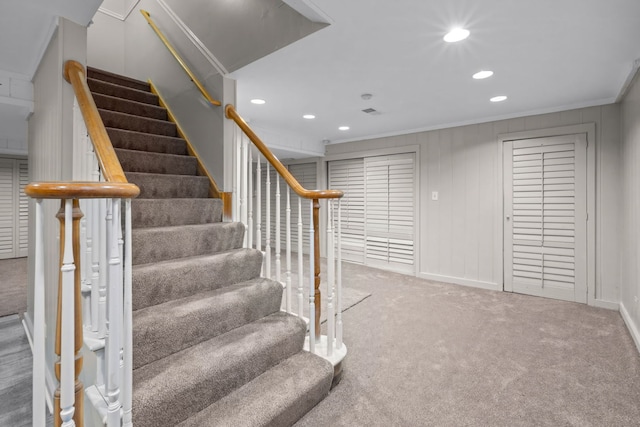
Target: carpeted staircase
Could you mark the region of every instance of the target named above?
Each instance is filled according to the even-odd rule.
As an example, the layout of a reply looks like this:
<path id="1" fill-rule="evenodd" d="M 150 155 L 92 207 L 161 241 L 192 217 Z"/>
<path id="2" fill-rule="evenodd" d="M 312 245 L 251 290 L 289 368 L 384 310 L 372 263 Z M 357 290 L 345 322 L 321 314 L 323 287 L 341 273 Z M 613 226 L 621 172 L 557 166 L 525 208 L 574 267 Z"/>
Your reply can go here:
<path id="1" fill-rule="evenodd" d="M 140 196 L 132 202 L 133 240 L 133 420 L 135 426 L 289 426 L 328 395 L 334 368 L 327 361 L 302 350 L 307 325 L 299 318 L 280 312 L 283 288 L 279 283 L 260 277 L 262 254 L 259 250 L 242 248 L 244 225 L 222 221 L 222 200 L 209 198 L 209 178 L 197 174 L 196 159 L 188 155 L 185 141 L 178 137 L 175 124 L 167 120 L 167 111 L 159 106 L 147 83 L 89 68 L 87 80 L 109 135 L 129 181 L 140 187 Z"/>

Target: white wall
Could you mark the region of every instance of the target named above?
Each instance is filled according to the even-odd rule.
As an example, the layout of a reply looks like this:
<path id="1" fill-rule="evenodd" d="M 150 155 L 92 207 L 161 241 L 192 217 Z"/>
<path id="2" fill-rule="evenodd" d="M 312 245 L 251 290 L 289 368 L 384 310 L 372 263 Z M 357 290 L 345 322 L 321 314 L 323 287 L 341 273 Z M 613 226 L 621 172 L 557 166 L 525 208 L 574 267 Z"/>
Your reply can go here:
<path id="1" fill-rule="evenodd" d="M 596 251 L 595 304 L 613 308 L 618 304 L 620 292 L 619 257 L 619 225 L 618 208 L 620 200 L 619 181 L 619 105 L 609 105 L 466 126 L 327 146 L 326 154 L 328 159 L 351 157 L 371 153 L 379 149 L 402 151 L 402 147 L 419 146 L 419 246 L 418 275 L 444 281 L 502 290 L 502 214 L 501 207 L 502 188 L 501 167 L 502 161 L 500 144 L 497 137 L 501 134 L 589 123 L 596 124 Z M 439 191 L 439 201 L 431 201 L 431 191 Z"/>
<path id="2" fill-rule="evenodd" d="M 637 300 L 640 296 L 640 157 L 640 83 L 637 75 L 635 80 L 622 103 L 621 125 L 622 131 L 622 228 L 623 232 L 621 257 L 622 261 L 621 277 L 622 281 L 620 296 L 620 311 L 628 326 L 640 351 L 640 304 Z"/>
<path id="3" fill-rule="evenodd" d="M 29 172 L 30 182 L 47 181 L 63 181 L 72 179 L 73 143 L 73 108 L 74 96 L 72 88 L 63 78 L 62 73 L 64 62 L 70 58 L 82 63 L 86 63 L 86 28 L 60 17 L 58 28 L 52 38 L 41 62 L 34 76 L 34 112 L 29 121 Z M 55 216 L 60 206 L 60 202 L 56 200 L 44 200 L 44 220 L 45 230 L 44 241 L 46 257 L 45 261 L 46 293 L 45 298 L 47 323 L 46 328 L 47 339 L 46 348 L 47 367 L 52 370 L 56 359 L 53 349 L 55 338 L 55 321 L 57 309 L 57 280 L 59 269 L 59 231 L 58 221 Z M 35 216 L 34 205 L 31 201 L 29 213 L 29 239 L 28 310 L 24 318 L 28 326 L 32 326 L 33 314 L 33 299 L 34 287 L 33 283 L 35 239 L 34 232 Z M 55 381 L 50 370 L 48 378 L 48 385 L 52 394 Z"/>
<path id="4" fill-rule="evenodd" d="M 124 74 L 125 70 L 124 56 L 125 42 L 125 28 L 124 21 L 106 14 L 102 12 L 98 12 L 94 17 L 90 26 L 87 32 L 87 62 L 90 66 L 119 74 Z"/>

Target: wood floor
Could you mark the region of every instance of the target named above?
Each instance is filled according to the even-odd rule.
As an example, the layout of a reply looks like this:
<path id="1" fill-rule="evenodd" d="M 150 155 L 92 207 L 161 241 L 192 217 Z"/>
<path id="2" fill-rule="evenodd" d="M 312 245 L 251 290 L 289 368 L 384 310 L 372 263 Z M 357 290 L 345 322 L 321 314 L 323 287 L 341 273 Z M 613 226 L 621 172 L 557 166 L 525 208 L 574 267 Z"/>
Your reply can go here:
<path id="1" fill-rule="evenodd" d="M 19 316 L 15 315 L 0 317 L 0 426 L 25 427 L 32 425 L 31 405 L 32 395 L 31 389 L 32 385 L 32 359 L 31 350 Z"/>

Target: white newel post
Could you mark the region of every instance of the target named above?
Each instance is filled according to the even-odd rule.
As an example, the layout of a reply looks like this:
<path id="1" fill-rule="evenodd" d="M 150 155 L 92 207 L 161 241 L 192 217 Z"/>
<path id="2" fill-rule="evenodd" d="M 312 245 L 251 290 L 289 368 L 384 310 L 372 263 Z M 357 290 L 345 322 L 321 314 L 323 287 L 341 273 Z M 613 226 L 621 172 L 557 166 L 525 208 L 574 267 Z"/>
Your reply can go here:
<path id="1" fill-rule="evenodd" d="M 333 356 L 335 332 L 335 312 L 333 298 L 334 300 L 335 258 L 335 254 L 333 230 L 333 220 L 332 213 L 333 203 L 329 198 L 327 205 L 327 291 L 327 356 L 329 357 Z"/>
<path id="2" fill-rule="evenodd" d="M 33 360 L 32 402 L 33 424 L 34 427 L 45 427 L 46 404 L 45 397 L 46 392 L 45 375 L 46 368 L 45 353 L 45 296 L 44 247 L 44 216 L 43 203 L 42 199 L 37 199 L 35 213 L 35 266 L 34 289 Z"/>

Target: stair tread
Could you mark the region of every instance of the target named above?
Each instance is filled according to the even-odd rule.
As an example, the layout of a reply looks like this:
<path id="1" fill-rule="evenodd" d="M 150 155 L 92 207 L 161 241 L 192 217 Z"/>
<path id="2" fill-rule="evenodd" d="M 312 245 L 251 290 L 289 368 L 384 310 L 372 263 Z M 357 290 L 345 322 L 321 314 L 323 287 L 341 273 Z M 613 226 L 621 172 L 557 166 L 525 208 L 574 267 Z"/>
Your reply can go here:
<path id="1" fill-rule="evenodd" d="M 166 173 L 188 176 L 197 176 L 198 171 L 197 166 L 197 160 L 194 156 L 152 152 L 116 148 L 115 150 L 122 167 L 125 172 L 132 172 L 155 173 L 168 174 Z"/>
<path id="2" fill-rule="evenodd" d="M 282 284 L 265 278 L 255 278 L 250 280 L 199 293 L 141 309 L 133 312 L 133 339 L 136 343 L 133 354 L 134 369 L 181 350 L 217 336 L 248 323 L 279 311 L 282 298 Z M 163 322 L 167 318 L 172 319 L 171 322 Z"/>
<path id="3" fill-rule="evenodd" d="M 277 364 L 300 351 L 306 331 L 306 325 L 303 320 L 285 313 L 278 312 L 186 349 L 141 367 L 133 371 L 133 408 L 134 425 L 139 427 L 163 425 L 173 425 L 186 419 L 191 415 L 204 409 L 212 403 L 245 384 Z"/>
<path id="4" fill-rule="evenodd" d="M 173 151 L 171 154 L 175 154 L 188 155 L 185 140 L 179 137 L 153 134 L 131 130 L 109 127 L 105 127 L 115 147 L 129 149 L 133 151 L 154 152 L 166 152 L 157 150 L 162 149 L 164 150 L 169 149 Z M 140 149 L 131 148 L 136 146 Z"/>
<path id="5" fill-rule="evenodd" d="M 87 65 L 87 73 L 88 77 L 98 80 L 105 81 L 109 81 L 101 79 L 96 75 L 100 75 L 113 78 L 118 80 L 127 82 L 145 88 L 144 90 L 150 91 L 150 87 L 149 83 L 126 76 L 121 75 L 111 72 L 93 67 Z"/>
<path id="6" fill-rule="evenodd" d="M 177 136 L 177 128 L 174 122 L 166 120 L 162 120 L 115 111 L 98 108 L 101 118 L 106 126 L 118 129 L 132 130 L 155 135 Z"/>
<path id="7" fill-rule="evenodd" d="M 145 264 L 140 264 L 133 266 L 133 309 L 137 310 L 151 305 L 160 304 L 169 300 L 182 298 L 190 295 L 253 279 L 259 276 L 262 263 L 262 253 L 257 249 L 241 248 L 217 253 Z M 188 282 L 183 279 L 189 277 Z"/>
<path id="8" fill-rule="evenodd" d="M 106 81 L 88 77 L 87 79 L 87 83 L 93 93 L 97 93 L 115 96 L 124 99 L 130 99 L 152 105 L 159 105 L 158 96 L 146 90 L 142 90 Z M 117 94 L 122 96 L 115 95 Z"/>
<path id="9" fill-rule="evenodd" d="M 185 196 L 195 198 L 209 198 L 210 185 L 208 177 L 204 176 L 161 174 L 138 172 L 125 172 L 128 181 L 138 185 L 141 191 L 138 199 L 185 198 Z"/>
<path id="10" fill-rule="evenodd" d="M 222 215 L 223 203 L 221 199 L 215 198 L 174 198 L 170 199 L 134 199 L 132 202 L 132 224 L 133 228 L 146 228 L 168 226 L 190 225 L 219 222 L 222 222 Z"/>
<path id="11" fill-rule="evenodd" d="M 100 93 L 95 93 L 93 96 L 98 108 L 142 117 L 154 118 L 154 119 L 166 121 L 167 119 L 167 110 L 163 107 L 133 100 Z"/>
<path id="12" fill-rule="evenodd" d="M 240 223 L 226 222 L 218 222 L 218 223 L 142 228 L 132 230 L 133 254 L 133 265 L 143 264 L 171 259 L 178 259 L 192 256 L 216 253 L 241 248 L 244 234 L 244 225 Z"/>
<path id="13" fill-rule="evenodd" d="M 290 426 L 323 399 L 329 392 L 333 375 L 333 366 L 326 360 L 305 351 L 300 351 L 264 373 L 178 425 L 180 427 L 215 427 Z"/>

